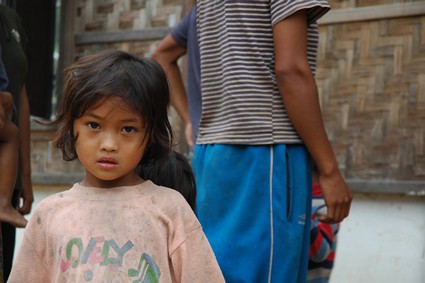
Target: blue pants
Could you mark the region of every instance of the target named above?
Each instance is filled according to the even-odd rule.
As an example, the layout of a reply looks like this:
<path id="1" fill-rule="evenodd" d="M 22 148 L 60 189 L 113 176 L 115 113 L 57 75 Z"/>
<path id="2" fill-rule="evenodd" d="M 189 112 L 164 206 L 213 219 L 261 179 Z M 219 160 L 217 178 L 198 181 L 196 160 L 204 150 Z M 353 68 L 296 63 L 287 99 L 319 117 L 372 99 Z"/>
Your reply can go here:
<path id="1" fill-rule="evenodd" d="M 286 283 L 305 282 L 308 262 L 311 202 L 311 167 L 309 155 L 303 145 L 271 145 L 249 146 L 217 144 L 213 145 L 197 145 L 193 163 L 198 188 L 197 197 L 197 215 L 210 242 L 227 282 L 273 282 Z"/>

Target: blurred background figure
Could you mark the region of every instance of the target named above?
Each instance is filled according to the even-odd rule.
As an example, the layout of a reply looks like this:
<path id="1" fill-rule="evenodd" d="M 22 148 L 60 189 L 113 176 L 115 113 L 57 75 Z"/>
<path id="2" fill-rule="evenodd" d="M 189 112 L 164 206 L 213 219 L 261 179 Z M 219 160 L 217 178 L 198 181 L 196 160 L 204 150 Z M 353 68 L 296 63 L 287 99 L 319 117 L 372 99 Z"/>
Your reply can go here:
<path id="1" fill-rule="evenodd" d="M 2 57 L 4 65 L 9 81 L 9 85 L 7 91 L 11 93 L 17 109 L 17 118 L 14 122 L 17 124 L 19 131 L 19 157 L 18 174 L 12 199 L 13 206 L 17 208 L 20 213 L 24 215 L 30 213 L 32 205 L 34 199 L 33 194 L 31 178 L 30 149 L 30 111 L 26 87 L 26 82 L 28 71 L 28 64 L 25 52 L 25 47 L 27 40 L 25 32 L 22 26 L 20 17 L 14 10 L 4 4 L 0 4 L 0 42 L 2 49 Z M 8 223 L 2 222 L 3 255 L 4 269 L 4 279 L 6 282 L 12 266 L 15 243 L 16 228 Z"/>
<path id="2" fill-rule="evenodd" d="M 12 121 L 13 105 L 13 100 L 11 94 L 0 90 L 0 221 L 4 222 L 16 227 L 22 228 L 26 226 L 27 221 L 12 205 L 12 197 L 16 178 L 18 162 L 19 138 L 19 132 L 16 126 Z"/>
<path id="3" fill-rule="evenodd" d="M 196 21 L 196 8 L 194 5 L 186 17 L 162 40 L 153 54 L 153 58 L 160 63 L 167 75 L 170 85 L 170 91 L 171 103 L 174 107 L 182 119 L 185 125 L 185 134 L 187 143 L 191 148 L 195 144 L 198 133 L 199 122 L 201 118 L 202 102 L 200 86 L 200 58 L 197 38 Z M 183 75 L 177 61 L 187 54 L 187 72 L 186 77 L 187 81 L 186 88 L 182 79 Z"/>

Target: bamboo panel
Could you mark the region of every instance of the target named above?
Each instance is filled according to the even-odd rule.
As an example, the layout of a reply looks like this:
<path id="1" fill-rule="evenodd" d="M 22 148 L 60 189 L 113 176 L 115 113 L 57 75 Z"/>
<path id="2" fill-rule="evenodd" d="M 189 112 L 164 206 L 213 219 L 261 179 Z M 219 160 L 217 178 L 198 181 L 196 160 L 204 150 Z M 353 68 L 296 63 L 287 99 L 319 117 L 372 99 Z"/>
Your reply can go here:
<path id="1" fill-rule="evenodd" d="M 79 0 L 77 3 L 76 23 L 75 33 L 81 33 L 85 32 L 116 31 L 135 30 L 156 27 L 171 26 L 180 21 L 182 13 L 182 0 L 157 1 L 137 0 Z"/>
<path id="2" fill-rule="evenodd" d="M 320 29 L 320 46 L 318 62 L 317 81 L 323 113 L 327 129 L 345 176 L 352 179 L 420 180 L 425 178 L 425 56 L 425 16 L 329 25 L 322 25 Z"/>

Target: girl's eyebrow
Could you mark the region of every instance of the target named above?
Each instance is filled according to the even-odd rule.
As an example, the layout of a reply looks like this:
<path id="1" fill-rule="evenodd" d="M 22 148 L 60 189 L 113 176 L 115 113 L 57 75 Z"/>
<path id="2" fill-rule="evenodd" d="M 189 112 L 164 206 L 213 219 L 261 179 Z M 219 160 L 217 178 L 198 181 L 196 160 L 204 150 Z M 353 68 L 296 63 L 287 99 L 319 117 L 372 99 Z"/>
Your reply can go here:
<path id="1" fill-rule="evenodd" d="M 104 119 L 106 117 L 102 117 L 93 113 L 87 113 L 83 116 L 90 116 L 94 118 L 100 119 Z"/>
<path id="2" fill-rule="evenodd" d="M 140 122 L 140 119 L 136 118 L 125 118 L 127 119 L 122 119 L 121 122 Z"/>
<path id="3" fill-rule="evenodd" d="M 131 118 L 126 118 L 119 120 L 122 122 L 140 122 L 140 119 L 137 117 L 129 117 Z M 98 115 L 94 113 L 88 113 L 84 116 L 87 116 L 95 118 L 101 120 L 103 120 L 107 117 L 103 117 Z"/>

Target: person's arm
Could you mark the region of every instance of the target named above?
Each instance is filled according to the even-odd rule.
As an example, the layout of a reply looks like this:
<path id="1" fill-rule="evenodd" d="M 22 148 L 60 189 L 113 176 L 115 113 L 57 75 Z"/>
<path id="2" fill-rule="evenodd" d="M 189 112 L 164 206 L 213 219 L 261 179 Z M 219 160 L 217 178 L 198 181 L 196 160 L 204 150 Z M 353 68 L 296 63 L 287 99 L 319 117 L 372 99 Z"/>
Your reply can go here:
<path id="1" fill-rule="evenodd" d="M 28 98 L 26 88 L 24 84 L 20 96 L 19 114 L 19 119 L 18 126 L 20 134 L 20 156 L 21 166 L 22 188 L 20 188 L 21 193 L 20 198 L 22 202 L 18 208 L 19 212 L 24 215 L 29 214 L 31 210 L 32 204 L 34 200 L 31 177 L 31 169 L 30 146 L 30 111 Z"/>
<path id="2" fill-rule="evenodd" d="M 2 91 L 0 91 L 0 129 L 3 127 L 5 122 L 10 118 L 13 106 L 13 99 L 12 95 L 8 92 Z"/>
<path id="3" fill-rule="evenodd" d="M 283 101 L 290 119 L 295 129 L 303 141 L 318 168 L 319 180 L 328 210 L 326 215 L 319 217 L 320 221 L 331 223 L 341 222 L 349 213 L 352 195 L 339 170 L 337 161 L 326 133 L 319 103 L 317 86 L 307 60 L 307 29 L 306 10 L 301 10 L 276 24 L 273 28 L 275 56 L 275 67 L 276 77 Z"/>
<path id="4" fill-rule="evenodd" d="M 186 235 L 186 239 L 172 252 L 170 257 L 172 269 L 177 282 L 213 282 L 217 283 L 225 281 L 213 251 L 205 235 L 200 227 Z"/>
<path id="5" fill-rule="evenodd" d="M 184 122 L 185 126 L 185 130 L 186 140 L 189 146 L 193 146 L 194 143 L 193 138 L 193 132 L 189 114 L 186 92 L 181 73 L 178 63 L 178 59 L 185 55 L 187 51 L 187 49 L 183 47 L 174 40 L 172 36 L 169 33 L 160 43 L 152 56 L 163 68 L 169 80 L 170 88 L 171 103 Z"/>

